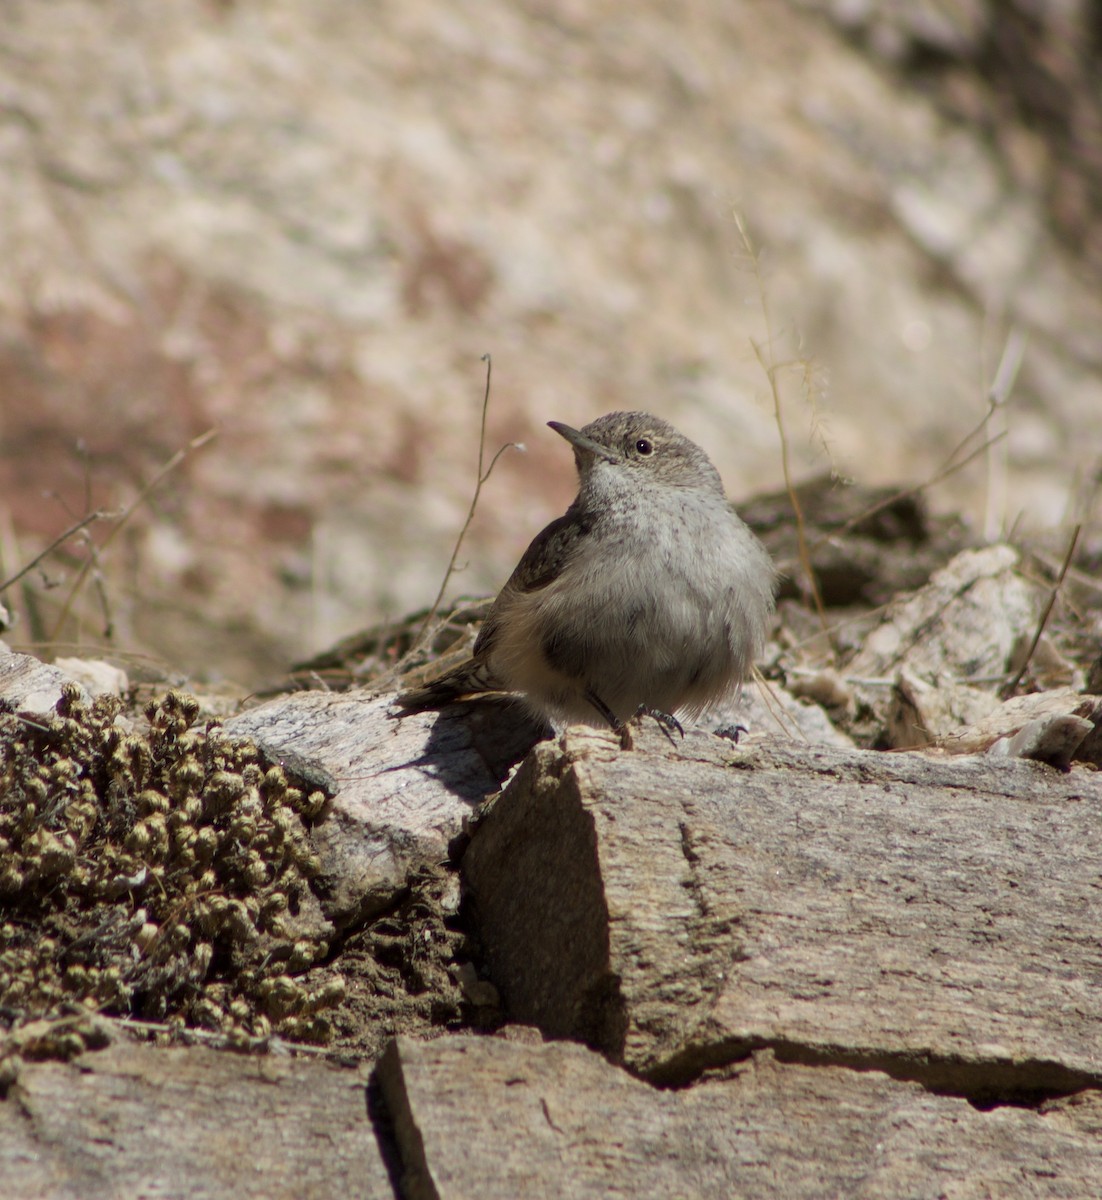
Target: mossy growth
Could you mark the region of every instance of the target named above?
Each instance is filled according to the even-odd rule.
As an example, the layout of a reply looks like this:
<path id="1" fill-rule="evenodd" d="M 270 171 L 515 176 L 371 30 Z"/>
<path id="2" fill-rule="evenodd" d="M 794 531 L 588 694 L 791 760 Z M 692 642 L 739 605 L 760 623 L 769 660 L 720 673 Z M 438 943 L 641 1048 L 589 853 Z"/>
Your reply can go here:
<path id="1" fill-rule="evenodd" d="M 325 1041 L 329 1032 L 329 1012 L 344 996 L 343 980 L 326 970 L 306 971 L 326 956 L 331 932 L 310 885 L 321 867 L 306 830 L 327 803 L 324 793 L 299 786 L 250 739 L 231 736 L 216 720 L 198 724 L 199 702 L 175 690 L 145 708 L 145 721 L 129 719 L 114 696 L 87 701 L 77 685 L 66 685 L 55 711 L 44 716 L 0 712 L 0 1023 L 8 1025 L 73 1009 L 74 1004 L 111 1014 L 208 1029 L 245 1040 L 273 1033 L 296 1040 Z"/>

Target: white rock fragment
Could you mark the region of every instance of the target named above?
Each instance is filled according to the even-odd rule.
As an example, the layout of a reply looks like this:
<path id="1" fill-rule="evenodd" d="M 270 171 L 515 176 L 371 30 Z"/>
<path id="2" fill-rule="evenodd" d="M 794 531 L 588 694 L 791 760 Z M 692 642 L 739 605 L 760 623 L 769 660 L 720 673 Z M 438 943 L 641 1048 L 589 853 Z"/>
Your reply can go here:
<path id="1" fill-rule="evenodd" d="M 102 659 L 73 658 L 56 658 L 53 665 L 70 678 L 83 685 L 91 696 L 108 695 L 122 696 L 129 687 L 128 675 L 124 670 Z"/>

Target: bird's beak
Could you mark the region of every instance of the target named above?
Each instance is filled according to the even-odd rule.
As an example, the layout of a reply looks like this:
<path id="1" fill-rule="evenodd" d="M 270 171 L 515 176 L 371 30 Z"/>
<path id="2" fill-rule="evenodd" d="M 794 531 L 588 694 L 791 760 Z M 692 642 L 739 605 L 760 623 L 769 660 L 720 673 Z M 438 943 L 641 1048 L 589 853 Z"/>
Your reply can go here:
<path id="1" fill-rule="evenodd" d="M 611 462 L 619 462 L 621 457 L 608 447 L 600 444 L 573 427 L 556 421 L 549 421 L 547 425 L 573 445 L 576 451 L 585 454 Z"/>

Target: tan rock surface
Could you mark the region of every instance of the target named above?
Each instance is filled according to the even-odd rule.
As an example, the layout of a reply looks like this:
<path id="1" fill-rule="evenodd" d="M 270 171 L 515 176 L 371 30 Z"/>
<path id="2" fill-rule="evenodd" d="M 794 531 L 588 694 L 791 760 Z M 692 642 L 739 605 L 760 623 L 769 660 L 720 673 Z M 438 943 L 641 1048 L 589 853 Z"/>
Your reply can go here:
<path id="1" fill-rule="evenodd" d="M 559 745 L 542 744 L 487 815 L 463 861 L 475 920 L 508 1015 L 557 1036 L 583 1037 L 635 1071 L 658 1079 L 683 1080 L 762 1045 L 799 1059 L 872 1066 L 978 1098 L 1066 1091 L 1102 1080 L 1095 981 L 1102 967 L 1095 930 L 1102 918 L 1094 833 L 1102 816 L 1099 775 L 1080 769 L 1066 775 L 1038 764 L 986 758 L 947 760 L 762 743 L 741 748 L 701 735 L 672 747 L 656 732 L 632 752 L 623 752 L 605 735 L 572 729 Z"/>
<path id="2" fill-rule="evenodd" d="M 120 1041 L 106 1049 L 84 1055 L 75 1062 L 24 1063 L 0 1107 L 0 1148 L 4 1195 L 13 1200 L 41 1197 L 94 1200 L 156 1195 L 165 1198 L 228 1197 L 311 1200 L 343 1195 L 392 1200 L 394 1193 L 366 1110 L 363 1079 L 359 1072 L 322 1063 L 274 1057 L 247 1057 L 197 1048 L 159 1049 Z"/>
<path id="3" fill-rule="evenodd" d="M 230 733 L 258 738 L 275 759 L 283 750 L 325 772 L 336 791 L 323 820 L 310 831 L 329 882 L 326 911 L 340 923 L 361 919 L 390 905 L 418 866 L 446 859 L 449 842 L 461 833 L 466 818 L 491 794 L 542 733 L 542 725 L 526 717 L 517 705 L 488 703 L 440 714 L 435 712 L 397 716 L 392 697 L 356 692 L 298 692 L 249 710 L 226 723 Z"/>
<path id="4" fill-rule="evenodd" d="M 936 1095 L 878 1073 L 780 1064 L 767 1052 L 757 1054 L 727 1077 L 673 1093 L 650 1089 L 575 1044 L 517 1045 L 494 1039 L 451 1037 L 423 1045 L 402 1037 L 386 1051 L 378 1067 L 384 1096 L 394 1115 L 409 1200 L 501 1200 L 570 1197 L 653 1196 L 710 1199 L 723 1196 L 786 1200 L 839 1195 L 858 1200 L 1088 1196 L 1102 1188 L 1102 1152 L 1088 1120 L 1079 1125 L 1066 1109 L 1045 1114 L 1013 1108 L 979 1111 L 961 1099 Z"/>

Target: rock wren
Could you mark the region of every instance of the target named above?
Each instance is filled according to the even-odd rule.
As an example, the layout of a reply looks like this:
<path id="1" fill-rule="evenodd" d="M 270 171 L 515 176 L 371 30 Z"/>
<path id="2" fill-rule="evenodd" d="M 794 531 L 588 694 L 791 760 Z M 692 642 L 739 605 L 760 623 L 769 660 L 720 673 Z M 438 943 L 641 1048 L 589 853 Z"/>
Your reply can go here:
<path id="1" fill-rule="evenodd" d="M 534 539 L 493 604 L 469 660 L 397 700 L 406 711 L 440 707 L 466 696 L 493 691 L 520 692 L 531 709 L 547 718 L 622 728 L 641 710 L 680 730 L 676 712 L 694 717 L 737 691 L 764 643 L 773 604 L 775 570 L 765 548 L 729 506 L 719 474 L 704 451 L 662 419 L 643 412 L 613 412 L 578 430 L 552 420 L 548 425 L 572 444 L 581 486 L 572 506 Z"/>

